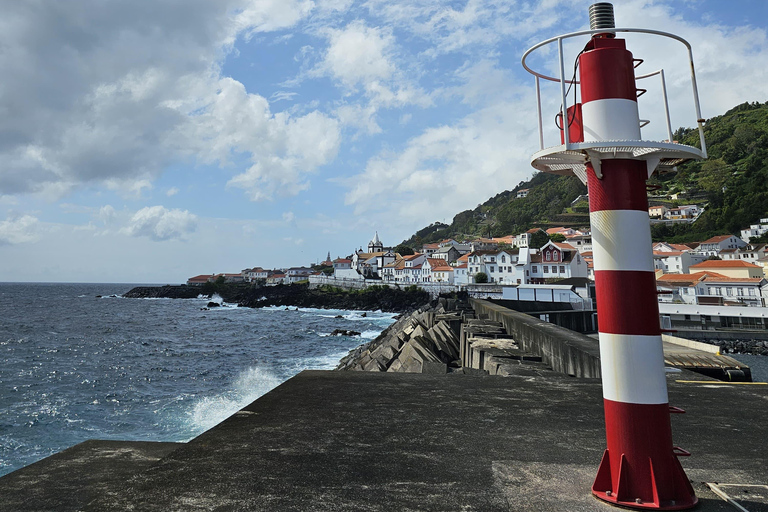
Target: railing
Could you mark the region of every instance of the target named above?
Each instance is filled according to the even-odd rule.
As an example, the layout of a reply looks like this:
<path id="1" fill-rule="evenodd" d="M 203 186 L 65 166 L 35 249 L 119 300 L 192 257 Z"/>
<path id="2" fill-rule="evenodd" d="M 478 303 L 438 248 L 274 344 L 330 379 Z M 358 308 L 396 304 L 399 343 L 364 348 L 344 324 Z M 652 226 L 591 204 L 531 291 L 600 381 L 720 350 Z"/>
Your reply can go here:
<path id="1" fill-rule="evenodd" d="M 540 79 L 559 83 L 562 108 L 562 112 L 567 112 L 566 84 L 579 84 L 578 80 L 565 79 L 565 71 L 563 51 L 563 40 L 584 35 L 592 35 L 606 32 L 605 28 L 575 32 L 550 38 L 535 45 L 526 51 L 522 58 L 522 66 L 535 77 L 539 131 L 540 150 L 544 149 L 544 139 L 540 84 Z M 703 127 L 704 119 L 702 118 L 691 45 L 683 38 L 674 34 L 650 29 L 628 28 L 611 28 L 609 32 L 640 33 L 657 35 L 674 39 L 680 42 L 687 48 L 690 66 L 693 95 L 701 146 L 701 151 L 703 158 L 707 158 L 707 153 Z M 557 42 L 560 74 L 559 78 L 546 75 L 533 70 L 527 65 L 526 60 L 529 55 L 536 50 L 553 42 Z M 637 76 L 636 81 L 658 75 L 660 76 L 669 143 L 673 143 L 673 139 L 664 71 L 661 69 L 648 74 Z M 565 151 L 572 149 L 569 130 L 563 129 Z"/>

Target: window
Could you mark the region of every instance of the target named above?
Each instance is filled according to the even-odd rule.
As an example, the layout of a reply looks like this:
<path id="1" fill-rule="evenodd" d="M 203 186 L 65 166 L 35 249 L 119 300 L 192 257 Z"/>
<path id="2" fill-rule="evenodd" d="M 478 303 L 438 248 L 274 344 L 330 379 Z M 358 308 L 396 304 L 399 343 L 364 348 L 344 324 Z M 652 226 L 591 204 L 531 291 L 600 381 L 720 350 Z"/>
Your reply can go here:
<path id="1" fill-rule="evenodd" d="M 495 267 L 493 266 L 488 267 L 490 268 L 490 272 L 493 273 L 495 270 L 494 271 Z"/>
<path id="2" fill-rule="evenodd" d="M 551 261 L 551 253 L 550 251 L 546 251 L 545 254 L 545 260 L 547 261 Z"/>
<path id="3" fill-rule="evenodd" d="M 749 294 L 750 296 L 754 296 L 755 295 L 755 291 L 754 288 L 749 288 Z"/>
<path id="4" fill-rule="evenodd" d="M 727 287 L 726 290 L 727 296 L 731 296 L 732 294 L 733 289 L 731 287 Z"/>
<path id="5" fill-rule="evenodd" d="M 741 296 L 744 295 L 743 290 L 743 288 L 737 288 L 737 295 Z"/>
<path id="6" fill-rule="evenodd" d="M 501 258 L 501 262 L 504 263 L 506 262 L 506 258 L 505 255 L 502 255 Z"/>
<path id="7" fill-rule="evenodd" d="M 554 251 L 553 256 L 553 261 L 559 261 L 559 253 L 558 251 Z"/>
<path id="8" fill-rule="evenodd" d="M 533 265 L 535 266 L 532 266 L 531 270 L 533 273 L 537 273 L 538 271 L 537 266 Z"/>
<path id="9" fill-rule="evenodd" d="M 544 265 L 546 266 L 543 266 L 543 273 L 548 273 L 548 266 Z"/>
<path id="10" fill-rule="evenodd" d="M 565 268 L 564 266 L 560 266 L 559 269 L 560 269 L 560 273 L 565 273 Z"/>

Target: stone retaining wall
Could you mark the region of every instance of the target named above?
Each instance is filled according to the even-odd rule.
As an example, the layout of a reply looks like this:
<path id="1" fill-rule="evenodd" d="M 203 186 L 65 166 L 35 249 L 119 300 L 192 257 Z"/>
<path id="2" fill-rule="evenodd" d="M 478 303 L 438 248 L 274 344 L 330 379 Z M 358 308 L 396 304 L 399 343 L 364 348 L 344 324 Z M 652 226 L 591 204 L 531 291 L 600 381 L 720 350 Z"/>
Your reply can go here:
<path id="1" fill-rule="evenodd" d="M 508 309 L 484 300 L 470 299 L 470 303 L 479 318 L 484 318 L 501 323 L 508 334 L 512 336 L 522 351 L 541 356 L 543 362 L 557 372 L 581 378 L 601 378 L 599 347 L 597 341 L 584 335 L 535 318 L 523 313 Z"/>

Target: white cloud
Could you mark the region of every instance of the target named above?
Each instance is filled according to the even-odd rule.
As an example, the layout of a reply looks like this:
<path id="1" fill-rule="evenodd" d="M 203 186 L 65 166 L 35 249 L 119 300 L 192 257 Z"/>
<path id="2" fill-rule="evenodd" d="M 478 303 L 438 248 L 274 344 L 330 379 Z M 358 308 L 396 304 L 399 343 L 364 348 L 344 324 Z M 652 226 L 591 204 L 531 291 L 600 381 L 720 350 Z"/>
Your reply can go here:
<path id="1" fill-rule="evenodd" d="M 106 226 L 111 225 L 116 218 L 117 214 L 114 208 L 110 205 L 106 205 L 101 207 L 96 217 Z"/>
<path id="2" fill-rule="evenodd" d="M 12 245 L 36 241 L 39 237 L 39 222 L 37 218 L 30 215 L 21 215 L 23 216 L 8 218 L 0 223 L 0 245 L 10 244 Z"/>
<path id="3" fill-rule="evenodd" d="M 144 207 L 135 213 L 126 227 L 121 230 L 126 235 L 141 237 L 148 237 L 155 241 L 163 241 L 183 238 L 197 229 L 198 218 L 187 210 L 173 209 L 169 210 L 161 206 Z"/>
<path id="4" fill-rule="evenodd" d="M 371 27 L 361 20 L 355 20 L 341 29 L 327 29 L 329 44 L 322 61 L 312 74 L 321 76 L 326 75 L 336 80 L 346 91 L 347 96 L 357 93 L 361 90 L 375 108 L 401 107 L 407 105 L 427 106 L 431 104 L 431 98 L 408 77 L 405 71 L 398 66 L 397 62 L 403 60 L 391 28 L 387 27 Z"/>
<path id="5" fill-rule="evenodd" d="M 168 197 L 172 197 L 178 194 L 179 193 L 179 189 L 176 187 L 170 187 L 166 192 L 166 196 Z"/>
<path id="6" fill-rule="evenodd" d="M 195 123 L 179 136 L 196 141 L 195 153 L 205 162 L 226 165 L 234 155 L 246 155 L 251 167 L 229 180 L 228 185 L 244 189 L 252 200 L 272 199 L 275 195 L 284 196 L 294 195 L 309 188 L 308 175 L 335 158 L 340 142 L 338 121 L 317 111 L 312 112 L 300 117 L 292 117 L 285 113 L 271 114 L 267 100 L 260 96 L 247 93 L 241 83 L 229 78 L 219 80 L 219 91 L 198 115 Z"/>
<path id="7" fill-rule="evenodd" d="M 287 223 L 293 223 L 295 220 L 295 215 L 293 212 L 289 211 L 288 212 L 284 212 L 282 215 L 283 220 Z"/>
<path id="8" fill-rule="evenodd" d="M 87 184 L 103 185 L 128 197 L 140 197 L 167 166 L 183 159 L 210 161 L 212 156 L 222 164 L 230 153 L 241 153 L 252 159 L 253 168 L 232 180 L 255 198 L 269 197 L 272 192 L 293 193 L 306 188 L 305 175 L 335 156 L 337 131 L 333 120 L 315 112 L 297 120 L 287 114 L 272 116 L 263 97 L 246 93 L 241 83 L 220 76 L 219 63 L 238 37 L 250 38 L 256 33 L 288 28 L 310 15 L 315 4 L 308 0 L 231 0 L 219 2 L 192 0 L 179 10 L 177 2 L 159 0 L 143 8 L 128 0 L 103 3 L 73 1 L 57 7 L 15 2 L 7 4 L 0 25 L 0 66 L 5 71 L 0 93 L 0 134 L 0 195 L 35 192 L 59 197 Z M 255 124 L 241 138 L 218 131 L 225 125 L 242 126 L 249 123 Z M 283 148 L 297 138 L 319 143 L 322 147 Z M 298 133 L 303 129 L 322 129 L 325 136 Z M 260 187 L 258 194 L 251 191 L 252 186 Z"/>

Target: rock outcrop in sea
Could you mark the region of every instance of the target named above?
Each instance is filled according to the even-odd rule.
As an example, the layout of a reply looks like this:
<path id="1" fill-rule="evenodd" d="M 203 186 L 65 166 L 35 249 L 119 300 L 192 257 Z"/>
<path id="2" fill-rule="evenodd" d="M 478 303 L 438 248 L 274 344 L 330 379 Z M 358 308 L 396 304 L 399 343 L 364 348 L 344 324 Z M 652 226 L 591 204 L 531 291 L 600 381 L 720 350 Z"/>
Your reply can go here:
<path id="1" fill-rule="evenodd" d="M 327 309 L 382 311 L 399 313 L 410 312 L 430 302 L 430 297 L 428 293 L 414 286 L 400 289 L 383 286 L 373 286 L 360 290 L 346 290 L 335 287 L 322 286 L 317 288 L 311 288 L 306 284 L 297 283 L 289 285 L 261 286 L 246 284 L 228 284 L 213 286 L 187 286 L 137 287 L 122 295 L 127 298 L 195 298 L 201 295 L 209 297 L 217 293 L 225 302 L 243 307 L 291 306 Z"/>

